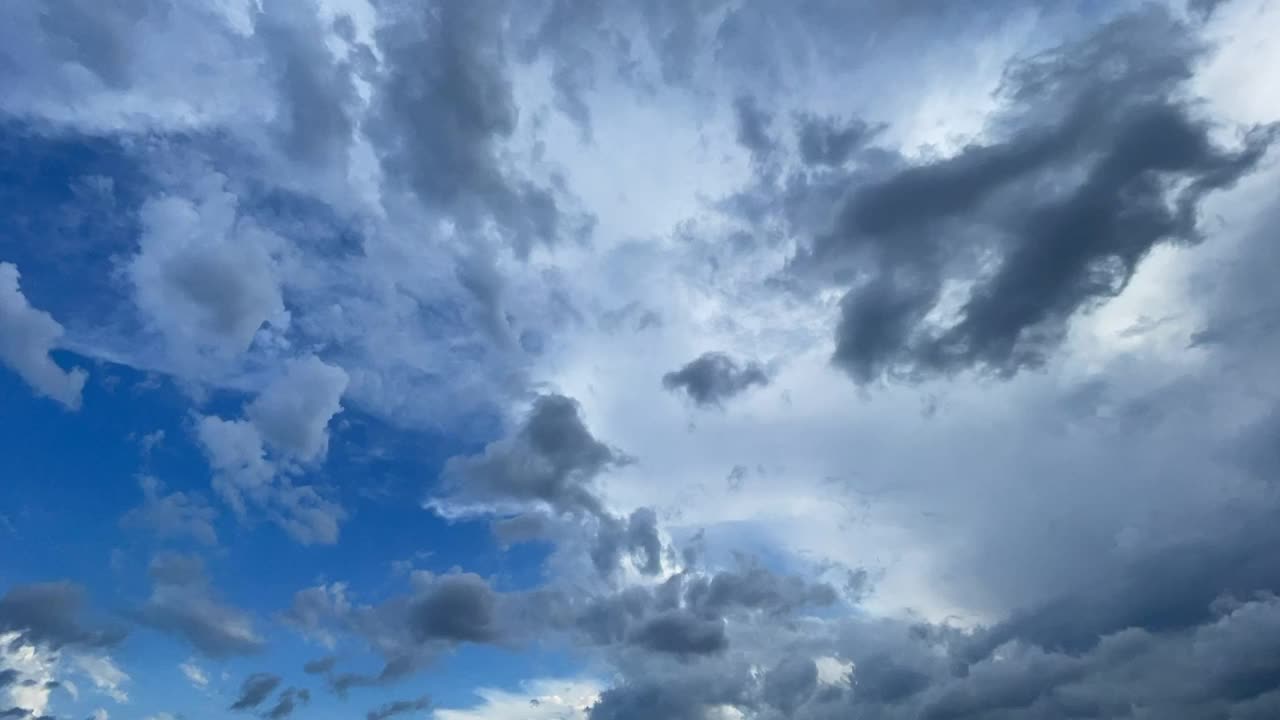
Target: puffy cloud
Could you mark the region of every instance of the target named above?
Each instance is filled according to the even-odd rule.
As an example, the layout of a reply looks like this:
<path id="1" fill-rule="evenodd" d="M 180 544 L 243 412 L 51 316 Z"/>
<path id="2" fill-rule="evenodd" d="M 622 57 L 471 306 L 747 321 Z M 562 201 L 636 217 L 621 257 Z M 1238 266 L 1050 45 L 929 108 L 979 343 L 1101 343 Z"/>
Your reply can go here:
<path id="1" fill-rule="evenodd" d="M 395 3 L 382 7 L 376 38 L 384 63 L 375 85 L 369 132 L 386 175 L 408 187 L 427 208 L 446 212 L 470 227 L 491 216 L 523 254 L 535 242 L 554 242 L 560 233 L 561 212 L 552 192 L 509 170 L 503 162 L 499 144 L 515 132 L 518 118 L 509 72 L 503 25 L 506 9 L 503 3 L 489 0 L 458 6 L 430 8 L 411 3 Z"/>
<path id="2" fill-rule="evenodd" d="M 71 410 L 79 409 L 81 401 L 81 392 L 88 374 L 78 367 L 66 372 L 49 356 L 63 334 L 63 327 L 47 313 L 31 306 L 23 294 L 19 283 L 20 275 L 16 266 L 10 263 L 0 263 L 0 338 L 0 361 L 17 373 L 39 394 L 54 400 Z"/>
<path id="3" fill-rule="evenodd" d="M 142 505 L 127 512 L 120 520 L 123 527 L 145 529 L 164 539 L 188 537 L 201 544 L 209 546 L 218 544 L 214 523 L 218 514 L 202 497 L 178 491 L 165 494 L 163 485 L 158 479 L 144 474 L 138 481 L 144 497 Z"/>
<path id="4" fill-rule="evenodd" d="M 420 595 L 411 608 L 409 620 L 411 632 L 418 642 L 438 640 L 453 642 L 487 643 L 496 639 L 494 624 L 495 594 L 484 580 L 474 574 L 458 574 L 438 577 L 420 590 Z"/>
<path id="5" fill-rule="evenodd" d="M 340 400 L 349 380 L 342 368 L 327 364 L 311 355 L 286 363 L 282 373 L 245 407 L 246 419 L 229 420 L 214 416 L 202 416 L 197 419 L 196 434 L 214 472 L 213 486 L 242 519 L 247 515 L 250 504 L 261 508 L 294 539 L 303 544 L 335 544 L 345 512 L 339 505 L 323 497 L 314 487 L 295 485 L 289 475 L 320 462 L 327 453 L 330 421 L 342 408 Z"/>
<path id="6" fill-rule="evenodd" d="M 205 655 L 216 658 L 257 653 L 264 647 L 264 641 L 254 628 L 253 620 L 241 611 L 220 602 L 215 595 L 206 574 L 204 564 L 198 557 L 173 553 L 163 553 L 153 558 L 149 569 L 153 585 L 151 596 L 135 613 L 139 621 L 157 629 L 177 636 Z"/>
<path id="7" fill-rule="evenodd" d="M 584 425 L 578 405 L 573 399 L 560 395 L 544 395 L 536 398 L 526 418 L 512 436 L 490 443 L 481 455 L 450 459 L 443 474 L 455 499 L 499 503 L 520 502 L 542 502 L 558 512 L 601 512 L 600 504 L 592 485 L 597 475 L 610 467 L 627 461 L 625 456 L 596 439 Z"/>
<path id="8" fill-rule="evenodd" d="M 246 408 L 246 415 L 269 445 L 289 457 L 304 462 L 311 462 L 325 455 L 328 447 L 328 423 L 341 409 L 340 400 L 347 387 L 349 377 L 341 368 L 324 363 L 313 355 L 289 361 L 280 377 L 265 388 Z"/>
<path id="9" fill-rule="evenodd" d="M 284 241 L 240 214 L 236 195 L 226 187 L 226 177 L 213 173 L 196 180 L 192 199 L 170 196 L 151 199 L 140 209 L 142 229 L 138 251 L 125 268 L 134 289 L 134 299 L 145 320 L 161 335 L 177 363 L 198 370 L 208 362 L 229 359 L 248 350 L 260 328 L 269 323 L 278 328 L 288 327 L 289 319 L 281 294 L 276 258 L 284 251 Z"/>
<path id="10" fill-rule="evenodd" d="M 632 632 L 628 641 L 652 651 L 682 656 L 711 654 L 724 651 L 729 645 L 722 622 L 718 620 L 700 618 L 686 611 L 675 610 L 660 613 L 648 619 Z"/>
<path id="11" fill-rule="evenodd" d="M 384 666 L 376 673 L 336 672 L 337 658 L 330 657 L 307 663 L 305 672 L 325 675 L 330 687 L 342 696 L 351 688 L 388 685 L 412 674 L 431 661 L 463 644 L 512 645 L 520 635 L 530 633 L 530 616 L 538 609 L 525 595 L 495 592 L 486 580 L 468 572 L 439 575 L 415 570 L 410 576 L 410 592 L 392 596 L 375 605 L 352 604 L 345 596 L 343 584 L 307 588 L 295 594 L 292 606 L 281 616 L 284 621 L 302 634 L 333 647 L 341 638 L 354 638 L 382 657 Z"/>
<path id="12" fill-rule="evenodd" d="M 752 362 L 742 365 L 724 353 L 716 352 L 706 352 L 678 370 L 666 373 L 662 379 L 663 386 L 670 390 L 684 392 L 699 406 L 720 406 L 727 400 L 755 386 L 766 386 L 769 381 L 768 375 L 759 364 Z"/>
<path id="13" fill-rule="evenodd" d="M 82 618 L 85 596 L 84 588 L 68 581 L 12 585 L 0 599 L 0 632 L 15 633 L 18 644 L 46 646 L 55 650 L 66 646 L 91 648 L 115 645 L 125 637 L 124 631 L 116 628 L 93 628 L 84 626 Z"/>
<path id="14" fill-rule="evenodd" d="M 354 130 L 353 107 L 357 100 L 353 69 L 349 60 L 341 60 L 325 45 L 326 30 L 313 2 L 295 3 L 274 1 L 263 3 L 253 17 L 254 33 L 268 50 L 270 73 L 274 78 L 281 103 L 274 125 L 279 144 L 287 156 L 313 168 L 345 163 Z"/>

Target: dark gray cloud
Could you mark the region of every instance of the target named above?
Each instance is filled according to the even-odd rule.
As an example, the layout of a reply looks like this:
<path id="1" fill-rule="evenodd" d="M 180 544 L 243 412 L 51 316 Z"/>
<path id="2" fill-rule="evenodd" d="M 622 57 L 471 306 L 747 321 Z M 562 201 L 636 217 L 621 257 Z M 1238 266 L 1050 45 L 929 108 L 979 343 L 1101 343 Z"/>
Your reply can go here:
<path id="1" fill-rule="evenodd" d="M 960 649 L 959 656 L 967 662 L 985 658 L 998 647 L 1014 640 L 1057 652 L 1080 653 L 1094 648 L 1104 637 L 1133 627 L 1158 633 L 1182 631 L 1211 621 L 1215 614 L 1215 601 L 1220 597 L 1248 598 L 1280 588 L 1280 568 L 1270 561 L 1265 550 L 1280 539 L 1264 518 L 1251 519 L 1241 516 L 1235 528 L 1224 531 L 1210 541 L 1183 542 L 1164 547 L 1117 566 L 1098 576 L 1092 585 L 1058 597 L 1039 606 L 1014 613 L 1011 617 L 978 633 Z"/>
<path id="2" fill-rule="evenodd" d="M 1206 194 L 1230 186 L 1254 168 L 1276 132 L 1270 128 L 1253 130 L 1239 149 L 1220 149 L 1211 138 L 1212 125 L 1183 97 L 1197 49 L 1189 31 L 1161 10 L 1153 8 L 1116 20 L 1088 38 L 1014 63 L 1002 91 L 1011 107 L 989 130 L 990 139 L 932 163 L 872 163 L 848 175 L 852 189 L 830 228 L 795 260 L 794 272 L 829 280 L 856 279 L 843 300 L 834 362 L 861 383 L 887 376 L 917 378 L 974 368 L 1005 375 L 1043 363 L 1062 338 L 1070 318 L 1118 294 L 1151 248 L 1161 243 L 1198 241 L 1197 212 Z M 952 319 L 933 320 L 947 281 L 973 282 Z M 1115 70 L 1101 75 L 1094 69 L 1106 66 Z"/>
<path id="3" fill-rule="evenodd" d="M 0 690 L 12 684 L 20 678 L 19 672 L 13 669 L 7 668 L 0 671 Z"/>
<path id="4" fill-rule="evenodd" d="M 827 584 L 811 582 L 796 576 L 782 576 L 754 564 L 738 570 L 724 571 L 709 576 L 705 575 L 681 578 L 687 603 L 703 613 L 716 614 L 736 609 L 757 610 L 775 614 L 786 613 L 804 606 L 829 606 L 837 600 L 834 589 Z"/>
<path id="5" fill-rule="evenodd" d="M 304 688 L 291 687 L 282 691 L 276 703 L 263 715 L 270 720 L 281 720 L 290 716 L 299 705 L 309 704 L 311 698 L 310 691 Z"/>
<path id="6" fill-rule="evenodd" d="M 410 700 L 397 700 L 386 703 L 366 713 L 366 720 L 385 720 L 389 718 L 429 708 L 431 704 L 430 696 L 425 695 L 416 699 Z"/>
<path id="7" fill-rule="evenodd" d="M 336 663 L 337 657 L 331 655 L 306 662 L 303 666 L 304 672 L 308 674 L 323 674 L 327 673 L 333 669 Z"/>
<path id="8" fill-rule="evenodd" d="M 515 132 L 518 117 L 509 74 L 504 28 L 505 4 L 492 0 L 433 6 L 403 2 L 387 3 L 381 8 L 377 44 L 383 58 L 384 71 L 377 81 L 370 132 L 388 175 L 404 183 L 427 207 L 452 213 L 464 223 L 491 216 L 508 232 L 518 249 L 525 252 L 534 241 L 553 242 L 559 232 L 562 215 L 552 192 L 510 172 L 500 159 L 498 143 Z"/>
<path id="9" fill-rule="evenodd" d="M 843 122 L 836 118 L 809 114 L 800 114 L 796 119 L 797 152 L 805 164 L 816 166 L 838 167 L 847 162 L 855 152 L 883 128 L 871 125 L 856 119 Z"/>
<path id="10" fill-rule="evenodd" d="M 740 363 L 723 352 L 706 352 L 678 370 L 666 373 L 662 379 L 663 386 L 669 390 L 685 392 L 699 406 L 720 406 L 726 401 L 746 391 L 754 386 L 766 386 L 769 382 L 769 378 L 763 367 L 754 362 Z"/>
<path id="11" fill-rule="evenodd" d="M 139 621 L 156 629 L 178 636 L 206 655 L 216 658 L 256 653 L 263 648 L 264 642 L 254 629 L 252 619 L 241 611 L 223 604 L 217 597 L 209 583 L 203 562 L 199 557 L 174 553 L 163 553 L 154 557 L 150 567 L 153 588 L 150 598 L 134 613 Z"/>
<path id="12" fill-rule="evenodd" d="M 522 595 L 496 592 L 484 579 L 474 574 L 457 572 L 441 575 L 416 570 L 410 574 L 410 590 L 373 605 L 354 605 L 334 586 L 311 588 L 296 593 L 293 607 L 283 615 L 288 623 L 307 636 L 333 642 L 339 637 L 348 637 L 364 643 L 384 661 L 381 668 L 373 672 L 353 671 L 335 672 L 336 660 L 326 658 L 308 663 L 304 669 L 310 674 L 324 674 L 332 691 L 343 696 L 351 688 L 388 686 L 409 676 L 463 644 L 512 645 L 525 630 L 529 621 L 521 615 Z"/>
<path id="13" fill-rule="evenodd" d="M 415 602 L 410 612 L 410 625 L 414 638 L 420 642 L 442 640 L 455 643 L 489 643 L 497 638 L 494 615 L 496 602 L 495 593 L 481 577 L 469 573 L 440 576 Z"/>
<path id="14" fill-rule="evenodd" d="M 709 668 L 702 666 L 679 672 L 657 674 L 640 681 L 617 686 L 605 691 L 589 711 L 590 720 L 647 720 L 651 718 L 662 718 L 672 720 L 703 720 L 711 708 L 722 706 L 750 709 L 756 705 L 749 669 L 736 664 Z"/>
<path id="15" fill-rule="evenodd" d="M 244 711 L 253 709 L 262 704 L 281 683 L 281 677 L 268 673 L 254 673 L 243 681 L 240 692 L 236 700 L 229 706 L 232 711 Z"/>
<path id="16" fill-rule="evenodd" d="M 607 576 L 619 567 L 624 555 L 631 557 L 640 572 L 647 575 L 658 575 L 662 569 L 663 544 L 659 535 L 656 513 L 650 508 L 639 508 L 626 518 L 603 515 L 598 518 L 595 540 L 591 550 L 592 560 L 597 570 Z"/>
<path id="17" fill-rule="evenodd" d="M 771 135 L 772 115 L 759 106 L 755 97 L 744 95 L 735 99 L 734 103 L 736 138 L 739 144 L 749 151 L 755 161 L 762 162 L 768 159 L 775 149 L 776 141 Z"/>
<path id="18" fill-rule="evenodd" d="M 682 610 L 673 610 L 660 613 L 646 620 L 632 632 L 629 642 L 655 652 L 682 656 L 714 654 L 728 649 L 728 641 L 723 622 L 717 619 L 706 619 Z"/>
<path id="19" fill-rule="evenodd" d="M 558 512 L 601 512 L 600 502 L 592 486 L 595 476 L 607 469 L 627 461 L 625 456 L 596 439 L 584 424 L 577 401 L 561 395 L 543 395 L 536 399 L 528 416 L 512 436 L 489 444 L 481 455 L 449 459 L 444 472 L 444 479 L 457 499 L 487 502 L 541 502 Z"/>
<path id="20" fill-rule="evenodd" d="M 768 671 L 764 678 L 762 695 L 765 702 L 779 711 L 788 718 L 816 692 L 818 684 L 818 673 L 816 664 L 812 659 L 798 656 L 784 659 Z"/>
<path id="21" fill-rule="evenodd" d="M 528 414 L 509 436 L 490 443 L 480 455 L 450 458 L 442 474 L 448 502 L 493 504 L 499 511 L 541 504 L 542 509 L 495 520 L 492 527 L 501 542 L 507 545 L 539 539 L 563 540 L 564 523 L 576 523 L 590 536 L 588 554 L 601 575 L 611 575 L 625 558 L 630 557 L 641 572 L 652 575 L 661 571 L 663 547 L 653 509 L 640 507 L 624 518 L 607 511 L 595 485 L 596 478 L 606 470 L 632 462 L 631 457 L 597 439 L 585 424 L 576 400 L 552 393 L 536 397 Z"/>
<path id="22" fill-rule="evenodd" d="M 0 631 L 17 633 L 21 642 L 58 649 L 65 646 L 106 647 L 119 643 L 125 636 L 125 630 L 117 628 L 95 628 L 84 625 L 85 590 L 80 586 L 67 581 L 16 585 L 10 587 L 0 599 Z"/>

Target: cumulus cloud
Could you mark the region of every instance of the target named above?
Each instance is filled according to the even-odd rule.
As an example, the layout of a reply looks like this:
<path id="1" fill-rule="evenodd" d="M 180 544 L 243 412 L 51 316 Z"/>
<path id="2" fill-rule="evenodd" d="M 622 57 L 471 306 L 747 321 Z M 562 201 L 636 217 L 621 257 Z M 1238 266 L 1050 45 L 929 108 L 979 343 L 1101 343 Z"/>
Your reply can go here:
<path id="1" fill-rule="evenodd" d="M 16 5 L 0 24 L 3 112 L 78 138 L 115 137 L 145 182 L 117 182 L 127 238 L 88 265 L 115 263 L 120 302 L 83 321 L 80 293 L 42 304 L 63 318 L 77 351 L 167 374 L 194 399 L 189 424 L 218 496 L 246 524 L 265 518 L 301 544 L 336 544 L 348 511 L 361 517 L 359 545 L 401 559 L 415 550 L 380 544 L 379 503 L 407 502 L 392 476 L 425 429 L 451 452 L 425 503 L 459 531 L 487 521 L 501 549 L 451 548 L 446 572 L 395 570 L 388 590 L 362 569 L 299 564 L 314 580 L 277 619 L 330 653 L 301 667 L 340 695 L 363 687 L 371 720 L 429 709 L 391 688 L 468 645 L 537 655 L 564 650 L 601 679 L 479 690 L 472 709 L 429 708 L 439 720 L 520 718 L 774 720 L 1138 717 L 1262 719 L 1280 714 L 1274 520 L 1279 466 L 1273 169 L 1276 106 L 1264 72 L 1275 46 L 1261 2 L 1097 6 L 1086 12 L 1003 0 L 944 3 L 486 2 L 217 4 L 69 2 L 58 16 Z M 0 605 L 0 711 L 24 718 L 49 712 L 58 661 L 89 657 L 109 694 L 115 632 L 86 621 L 75 585 L 15 585 Z M 214 658 L 257 652 L 269 634 L 256 617 L 221 600 L 198 559 L 163 553 L 151 563 L 151 595 L 130 616 Z M 37 390 L 73 408 L 85 378 L 52 362 L 62 327 L 26 301 L 12 265 L 0 265 L 2 360 Z M 214 547 L 216 514 L 196 494 L 142 479 L 143 502 L 121 524 Z M 312 694 L 266 672 L 248 677 L 231 707 L 273 719 L 303 714 Z M 352 476 L 378 480 L 336 491 L 315 480 L 341 428 Z M 179 667 L 196 686 L 217 684 L 191 661 Z M 589 244 L 578 226 L 580 208 L 599 222 Z M 32 267 L 30 297 L 58 263 Z M 662 389 L 715 412 L 690 414 Z"/>
<path id="2" fill-rule="evenodd" d="M 761 366 L 753 361 L 743 365 L 721 352 L 706 352 L 678 370 L 666 373 L 662 379 L 663 386 L 669 390 L 683 392 L 699 406 L 721 406 L 724 402 L 754 386 L 768 385 L 769 377 Z"/>
<path id="3" fill-rule="evenodd" d="M 191 198 L 168 196 L 150 200 L 140 209 L 143 230 L 139 240 L 139 251 L 125 268 L 134 289 L 134 299 L 144 318 L 163 338 L 177 362 L 198 368 L 206 355 L 216 359 L 233 357 L 248 350 L 260 328 L 267 323 L 279 328 L 288 327 L 289 317 L 283 302 L 277 268 L 278 256 L 284 251 L 283 240 L 240 215 L 237 197 L 226 186 L 226 177 L 215 173 L 199 179 Z"/>
<path id="4" fill-rule="evenodd" d="M 73 411 L 80 407 L 82 390 L 88 374 L 81 369 L 63 370 L 50 356 L 63 334 L 63 327 L 47 313 L 31 306 L 20 287 L 20 275 L 16 266 L 11 263 L 0 263 L 0 338 L 0 360 L 20 376 L 39 394 L 54 400 Z"/>
<path id="5" fill-rule="evenodd" d="M 0 599 L 0 632 L 16 633 L 14 640 L 20 644 L 46 646 L 55 650 L 64 647 L 107 647 L 117 644 L 125 637 L 124 631 L 117 628 L 97 628 L 86 626 L 82 617 L 86 593 L 82 587 L 67 581 L 36 583 L 11 586 Z"/>
<path id="6" fill-rule="evenodd" d="M 266 387 L 246 408 L 246 414 L 270 446 L 292 458 L 305 462 L 312 461 L 326 454 L 328 445 L 328 424 L 332 417 L 341 411 L 340 399 L 348 384 L 348 376 L 341 368 L 324 363 L 313 355 L 288 362 L 280 378 Z"/>
<path id="7" fill-rule="evenodd" d="M 560 395 L 544 395 L 536 398 L 526 418 L 512 436 L 490 443 L 480 455 L 450 459 L 443 475 L 457 499 L 485 502 L 541 502 L 558 512 L 600 512 L 600 504 L 592 485 L 597 475 L 610 467 L 627 461 L 625 456 L 596 439 L 585 426 L 576 400 Z"/>
<path id="8" fill-rule="evenodd" d="M 180 638 L 202 653 L 213 658 L 219 658 L 256 653 L 264 647 L 264 641 L 255 629 L 252 618 L 240 610 L 224 604 L 218 599 L 208 579 L 203 561 L 195 556 L 163 552 L 153 558 L 149 568 L 152 584 L 151 596 L 135 613 L 140 622 Z"/>
<path id="9" fill-rule="evenodd" d="M 121 519 L 121 526 L 148 530 L 163 539 L 181 538 L 185 537 L 207 546 L 217 545 L 217 537 L 214 523 L 218 514 L 202 497 L 178 491 L 166 494 L 163 484 L 154 477 L 143 474 L 138 481 L 143 494 L 143 504 L 127 512 Z"/>
<path id="10" fill-rule="evenodd" d="M 327 454 L 330 419 L 342 410 L 341 400 L 349 378 L 341 368 L 327 364 L 311 355 L 288 362 L 279 376 L 245 407 L 246 419 L 229 420 L 215 416 L 202 416 L 197 419 L 196 434 L 214 472 L 213 486 L 241 518 L 246 518 L 250 504 L 261 508 L 294 539 L 303 544 L 332 544 L 338 540 L 339 525 L 346 514 L 338 504 L 324 498 L 314 487 L 294 484 L 289 474 L 315 464 Z"/>

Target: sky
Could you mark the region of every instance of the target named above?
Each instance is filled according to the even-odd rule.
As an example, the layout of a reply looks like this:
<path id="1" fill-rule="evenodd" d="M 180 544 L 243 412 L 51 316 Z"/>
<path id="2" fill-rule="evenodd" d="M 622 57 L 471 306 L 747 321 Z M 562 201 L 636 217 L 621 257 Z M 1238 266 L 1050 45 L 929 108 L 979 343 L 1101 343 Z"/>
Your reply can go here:
<path id="1" fill-rule="evenodd" d="M 900 0 L 43 0 L 0 3 L 0 718 L 79 720 L 1022 720 L 1267 720 L 1280 716 L 1280 282 L 1280 101 L 1278 0 Z"/>

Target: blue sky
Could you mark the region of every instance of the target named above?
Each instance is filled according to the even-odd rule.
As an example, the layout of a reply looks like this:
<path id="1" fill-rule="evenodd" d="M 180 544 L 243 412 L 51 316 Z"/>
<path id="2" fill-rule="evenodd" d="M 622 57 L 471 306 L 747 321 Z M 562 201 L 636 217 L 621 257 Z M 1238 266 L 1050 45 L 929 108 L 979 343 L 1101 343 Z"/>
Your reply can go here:
<path id="1" fill-rule="evenodd" d="M 4 5 L 0 27 L 0 718 L 118 719 L 745 720 L 1094 718 L 1246 719 L 1280 717 L 1280 573 L 1274 561 L 1280 431 L 1275 228 L 1280 6 L 1269 0 L 1121 2 L 893 2 L 246 0 L 62 0 Z"/>

